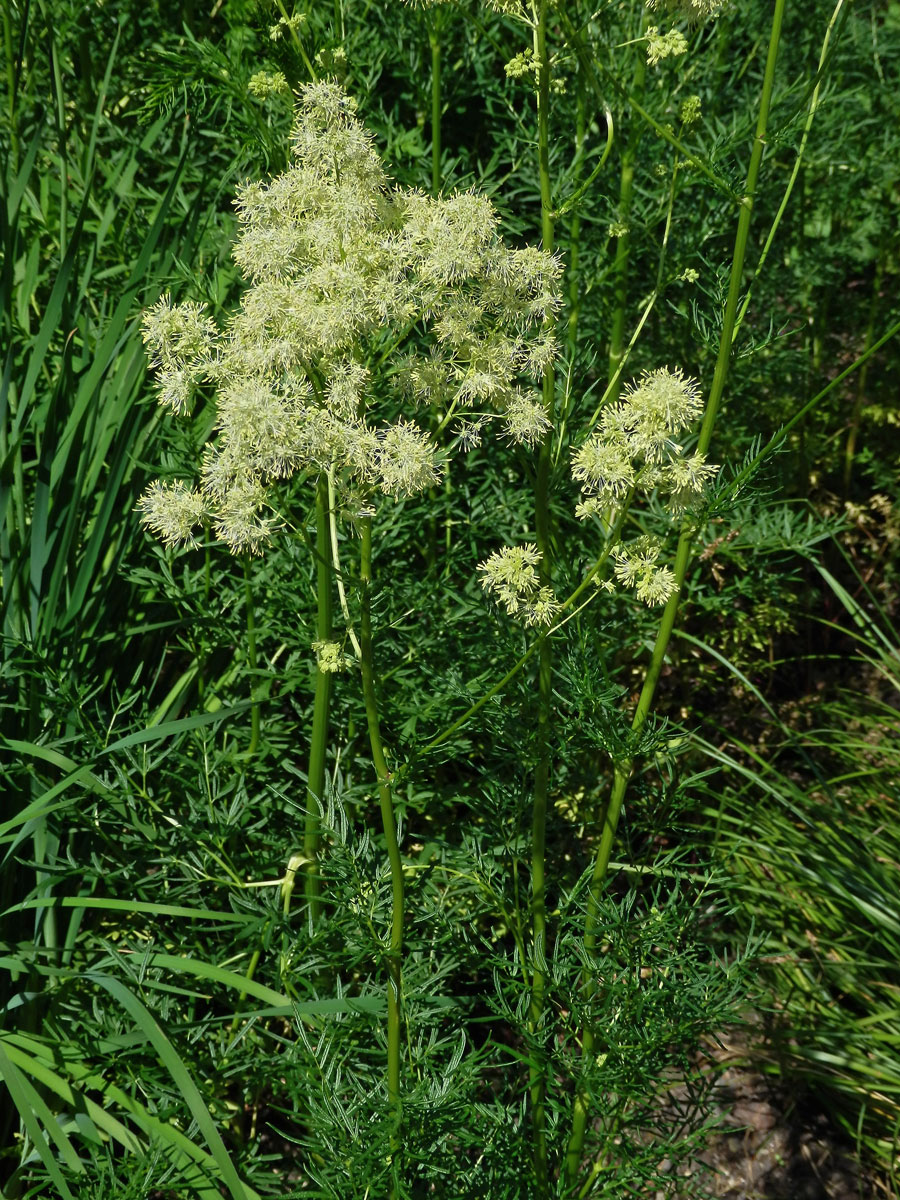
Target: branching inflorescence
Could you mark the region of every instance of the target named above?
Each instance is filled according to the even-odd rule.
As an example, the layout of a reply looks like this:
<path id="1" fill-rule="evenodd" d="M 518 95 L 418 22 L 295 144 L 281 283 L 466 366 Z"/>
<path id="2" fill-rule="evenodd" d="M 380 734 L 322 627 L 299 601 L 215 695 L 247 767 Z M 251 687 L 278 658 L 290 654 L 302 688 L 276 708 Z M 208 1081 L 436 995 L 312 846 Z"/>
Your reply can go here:
<path id="1" fill-rule="evenodd" d="M 656 492 L 673 522 L 700 499 L 717 470 L 701 452 L 686 453 L 678 438 L 697 422 L 704 409 L 697 384 L 678 370 L 663 368 L 645 373 L 638 382 L 626 390 L 622 401 L 603 409 L 597 430 L 573 453 L 572 475 L 581 485 L 583 498 L 575 510 L 581 519 L 598 516 L 605 520 L 615 516 L 620 506 L 635 495 Z M 623 585 L 635 588 L 639 598 L 649 604 L 665 603 L 677 588 L 671 568 L 657 565 L 662 546 L 658 540 L 645 535 L 632 542 L 612 548 L 616 577 Z"/>
<path id="2" fill-rule="evenodd" d="M 536 248 L 507 248 L 498 232 L 498 218 L 489 199 L 468 191 L 437 200 L 417 191 L 391 187 L 370 136 L 355 115 L 355 102 L 334 82 L 318 82 L 302 89 L 289 169 L 271 182 L 249 182 L 241 188 L 237 201 L 240 229 L 233 256 L 249 283 L 239 308 L 223 332 L 193 303 L 173 305 L 165 297 L 144 316 L 144 337 L 158 375 L 160 400 L 178 413 L 187 410 L 197 386 L 211 383 L 217 392 L 217 436 L 204 453 L 199 486 L 154 482 L 140 500 L 144 523 L 168 544 L 193 543 L 193 529 L 206 522 L 233 551 L 260 552 L 278 521 L 270 485 L 304 470 L 333 473 L 344 505 L 357 513 L 370 511 L 377 492 L 398 496 L 419 494 L 440 478 L 439 448 L 430 431 L 400 412 L 430 407 L 470 445 L 493 420 L 512 441 L 534 445 L 548 425 L 536 382 L 558 348 L 546 320 L 558 308 L 560 261 Z"/>

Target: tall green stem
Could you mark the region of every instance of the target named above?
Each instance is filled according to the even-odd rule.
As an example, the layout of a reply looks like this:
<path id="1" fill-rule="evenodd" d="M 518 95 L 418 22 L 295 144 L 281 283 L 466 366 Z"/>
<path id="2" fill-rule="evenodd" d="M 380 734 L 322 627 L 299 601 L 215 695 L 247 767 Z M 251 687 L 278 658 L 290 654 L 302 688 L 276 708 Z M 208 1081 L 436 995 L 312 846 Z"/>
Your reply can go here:
<path id="1" fill-rule="evenodd" d="M 324 799 L 332 675 L 317 665 L 312 730 L 309 759 L 304 838 L 305 893 L 310 920 L 317 921 L 321 913 L 321 888 L 318 860 L 321 832 L 320 805 Z M 327 475 L 323 472 L 318 476 L 316 493 L 317 639 L 318 643 L 326 643 L 332 639 L 332 578 L 333 574 L 329 517 L 329 492 Z"/>
<path id="2" fill-rule="evenodd" d="M 432 146 L 432 193 L 435 197 L 439 196 L 442 184 L 441 161 L 441 133 L 442 113 L 441 44 L 439 31 L 433 27 L 429 32 L 429 40 L 431 52 L 431 124 Z"/>
<path id="3" fill-rule="evenodd" d="M 815 115 L 817 111 L 828 60 L 831 37 L 843 8 L 844 0 L 838 0 L 826 30 L 818 63 L 817 80 L 812 92 L 800 142 L 789 179 L 767 236 L 752 278 L 746 289 L 735 323 L 734 332 L 739 329 L 749 307 L 753 292 L 753 286 L 762 273 L 798 177 Z"/>
<path id="4" fill-rule="evenodd" d="M 636 153 L 643 127 L 641 122 L 634 118 L 622 159 L 618 211 L 618 221 L 623 228 L 616 240 L 614 296 L 615 305 L 610 335 L 608 375 L 610 380 L 617 377 L 623 354 L 630 258 L 630 233 L 628 228 L 631 214 Z M 643 90 L 646 72 L 646 55 L 638 48 L 634 72 L 633 93 L 639 97 Z"/>
<path id="5" fill-rule="evenodd" d="M 539 647 L 537 744 L 532 819 L 531 861 L 531 910 L 533 969 L 528 1029 L 537 1043 L 543 1018 L 546 987 L 546 919 L 545 864 L 546 830 L 550 773 L 549 733 L 552 707 L 552 643 L 546 636 Z M 549 253 L 554 249 L 554 226 L 549 158 L 549 106 L 550 84 L 549 54 L 547 46 L 547 0 L 540 0 L 533 7 L 533 50 L 538 67 L 537 92 L 538 147 L 543 249 Z M 543 403 L 551 427 L 540 447 L 535 488 L 535 516 L 536 542 L 541 555 L 540 575 L 542 586 L 550 583 L 552 572 L 550 497 L 555 399 L 555 379 L 552 365 L 547 365 L 543 377 Z M 530 1070 L 530 1092 L 537 1199 L 548 1196 L 549 1178 L 546 1132 L 546 1068 L 533 1046 Z"/>
<path id="6" fill-rule="evenodd" d="M 432 195 L 436 198 L 440 196 L 442 184 L 441 157 L 442 91 L 441 62 L 441 35 L 438 15 L 429 26 L 429 41 L 431 53 L 431 81 Z M 438 560 L 438 524 L 439 494 L 436 487 L 430 487 L 429 492 L 429 511 L 425 557 L 429 570 L 435 567 Z M 449 501 L 451 486 L 449 469 L 444 472 L 444 500 Z M 449 554 L 450 546 L 449 505 L 448 516 L 445 521 L 446 548 Z"/>
<path id="7" fill-rule="evenodd" d="M 729 370 L 754 198 L 763 155 L 781 28 L 786 0 L 775 0 L 771 31 L 755 136 L 740 210 L 722 332 L 712 385 L 698 442 L 698 451 L 705 454 L 708 450 Z M 585 957 L 589 964 L 596 950 L 601 896 L 609 865 L 611 851 L 634 758 L 630 757 L 614 764 L 613 788 L 603 817 L 600 842 L 596 852 L 588 899 L 584 941 Z M 677 613 L 679 592 L 684 582 L 691 556 L 693 529 L 689 518 L 684 518 L 674 565 L 676 589 L 665 608 L 632 724 L 635 741 L 649 715 Z M 579 1175 L 591 1098 L 583 1082 L 576 1092 L 572 1132 L 568 1146 L 565 1175 L 568 1188 L 574 1189 Z M 582 1035 L 582 1059 L 586 1065 L 591 1063 L 594 1053 L 594 1030 L 587 1016 Z M 588 1003 L 594 986 L 594 974 L 588 967 L 583 978 L 584 999 Z"/>
<path id="8" fill-rule="evenodd" d="M 245 556 L 243 564 L 247 636 L 247 664 L 251 682 L 251 735 L 248 747 L 248 756 L 253 757 L 258 749 L 261 729 L 260 701 L 258 696 L 257 655 L 255 618 L 255 607 L 249 563 Z M 198 690 L 202 691 L 204 664 L 200 663 L 198 667 Z"/>
<path id="9" fill-rule="evenodd" d="M 361 523 L 361 610 L 360 627 L 361 669 L 366 716 L 373 761 L 377 775 L 380 807 L 390 866 L 392 893 L 392 919 L 388 958 L 389 978 L 387 1000 L 388 1021 L 387 1034 L 387 1088 L 389 1101 L 395 1112 L 398 1127 L 401 1113 L 400 1075 L 402 954 L 404 930 L 404 879 L 392 795 L 392 775 L 388 767 L 381 737 L 376 692 L 371 613 L 372 560 L 372 518 L 364 518 Z M 399 1147 L 399 1137 L 391 1145 L 395 1153 Z"/>
<path id="10" fill-rule="evenodd" d="M 569 255 L 568 278 L 569 288 L 567 345 L 570 362 L 574 360 L 577 343 L 577 329 L 580 306 L 579 256 L 580 252 L 581 217 L 580 206 L 575 204 L 569 226 Z M 575 153 L 572 182 L 573 192 L 577 193 L 580 186 L 584 163 L 586 132 L 586 87 L 583 74 L 579 73 L 577 83 L 576 106 Z"/>

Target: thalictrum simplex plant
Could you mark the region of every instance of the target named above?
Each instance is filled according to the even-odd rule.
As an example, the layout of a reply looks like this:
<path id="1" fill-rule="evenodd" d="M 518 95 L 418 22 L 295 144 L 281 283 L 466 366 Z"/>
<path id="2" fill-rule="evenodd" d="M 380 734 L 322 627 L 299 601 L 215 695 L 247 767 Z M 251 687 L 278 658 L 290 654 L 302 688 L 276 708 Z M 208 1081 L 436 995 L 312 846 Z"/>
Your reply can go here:
<path id="1" fill-rule="evenodd" d="M 294 167 L 267 188 L 248 184 L 239 200 L 243 229 L 234 256 L 252 283 L 223 343 L 197 306 L 162 304 L 145 319 L 145 337 L 157 358 L 162 399 L 180 411 L 199 382 L 218 385 L 218 440 L 205 454 L 200 490 L 176 482 L 155 485 L 142 500 L 145 522 L 170 544 L 193 541 L 193 528 L 206 521 L 231 548 L 257 551 L 272 532 L 272 483 L 302 470 L 316 477 L 316 547 L 320 622 L 314 735 L 308 780 L 305 852 L 311 920 L 319 918 L 317 819 L 323 802 L 328 690 L 322 678 L 343 665 L 348 639 L 357 650 L 393 889 L 388 995 L 387 1098 L 400 1119 L 401 962 L 404 924 L 404 884 L 390 769 L 381 738 L 370 604 L 374 495 L 412 495 L 433 486 L 439 475 L 435 441 L 403 416 L 379 430 L 371 427 L 372 400 L 430 403 L 436 433 L 456 430 L 459 443 L 476 444 L 498 408 L 512 440 L 536 448 L 534 542 L 493 553 L 480 566 L 484 585 L 511 613 L 544 630 L 532 650 L 539 659 L 530 873 L 530 1036 L 539 1041 L 548 978 L 545 861 L 551 754 L 549 741 L 554 670 L 550 636 L 588 587 L 611 591 L 616 580 L 665 610 L 631 730 L 638 740 L 648 719 L 696 535 L 698 506 L 716 474 L 706 457 L 731 358 L 749 229 L 772 96 L 783 5 L 776 5 L 750 163 L 739 201 L 739 222 L 711 392 L 704 406 L 694 381 L 666 367 L 648 371 L 619 398 L 629 257 L 628 220 L 641 121 L 634 122 L 623 162 L 608 389 L 573 454 L 572 474 L 583 490 L 577 516 L 594 522 L 607 544 L 589 573 L 562 604 L 553 594 L 554 558 L 565 551 L 552 527 L 550 492 L 558 459 L 554 319 L 557 302 L 550 148 L 551 94 L 550 4 L 499 6 L 531 32 L 532 45 L 511 64 L 510 75 L 533 74 L 543 254 L 500 250 L 489 209 L 471 193 L 438 200 L 396 191 L 388 198 L 384 176 L 344 93 L 333 84 L 309 85 L 294 140 Z M 341 565 L 327 501 L 350 516 L 361 536 L 359 640 L 350 617 L 341 643 L 330 641 L 332 578 L 343 583 L 347 568 Z M 598 909 L 634 754 L 616 760 L 588 897 L 585 938 L 588 957 L 596 950 Z M 681 531 L 673 568 L 661 561 L 663 541 L 651 533 L 625 542 L 623 529 L 638 496 L 658 496 Z M 530 1099 L 536 1187 L 548 1194 L 550 1171 L 545 1122 L 546 1062 L 530 1059 Z M 628 99 L 639 98 L 647 66 L 686 49 L 685 37 L 652 27 L 635 38 L 640 48 Z M 588 1093 L 580 1088 L 566 1158 L 566 1187 L 577 1187 L 589 1109 Z M 432 54 L 432 188 L 440 184 L 440 56 Z M 678 174 L 675 161 L 656 284 L 660 294 Z M 582 33 L 560 13 L 573 56 L 584 66 Z M 527 397 L 515 381 L 523 373 L 541 377 L 542 401 Z M 699 106 L 683 106 L 680 136 L 661 130 L 677 149 Z M 683 436 L 704 415 L 696 450 L 684 451 Z M 593 1028 L 586 1024 L 581 1039 L 585 1062 L 592 1056 Z M 430 325 L 434 340 L 429 358 L 422 356 L 420 333 Z"/>
<path id="2" fill-rule="evenodd" d="M 143 453 L 163 480 L 116 509 L 130 565 L 126 645 L 153 649 L 127 678 L 113 665 L 114 704 L 83 670 L 43 688 L 41 730 L 20 744 L 38 779 L 4 839 L 20 857 L 36 815 L 60 849 L 42 858 L 16 910 L 50 925 L 76 905 L 50 957 L 17 948 L 12 959 L 51 1000 L 40 1035 L 23 1020 L 0 1041 L 23 1136 L 15 1185 L 121 1192 L 127 1153 L 148 1187 L 306 1195 L 613 1196 L 674 1191 L 666 1165 L 694 1155 L 709 1094 L 694 1048 L 730 1020 L 744 989 L 742 962 L 720 942 L 723 910 L 690 814 L 703 785 L 678 756 L 696 744 L 666 721 L 711 675 L 687 671 L 666 643 L 679 615 L 725 627 L 736 588 L 717 591 L 759 527 L 747 483 L 885 345 L 872 302 L 857 364 L 823 381 L 822 334 L 795 405 L 791 350 L 760 313 L 811 304 L 808 180 L 822 170 L 818 126 L 847 101 L 845 32 L 860 27 L 842 3 L 783 38 L 773 90 L 771 11 L 700 3 L 616 8 L 498 0 L 490 4 L 246 9 L 228 4 L 157 34 L 162 52 L 120 109 L 168 119 L 174 106 L 198 137 L 179 169 L 240 186 L 233 265 L 228 218 L 146 291 L 144 334 L 164 399 L 186 419 L 157 426 Z M 773 93 L 766 162 L 754 178 L 742 166 L 760 111 Z M 170 544 L 134 566 L 137 513 Z M 55 651 L 23 670 L 16 727 Z M 100 1093 L 83 1141 L 67 1109 Z M 792 418 L 764 447 L 749 438 L 788 406 Z M 28 443 L 22 445 L 24 530 L 28 524 Z M 114 1048 L 99 1075 L 89 1056 L 94 1044 Z M 741 596 L 767 597 L 763 579 L 742 580 Z M 283 150 L 294 94 L 300 96 L 294 138 Z M 80 202 L 62 191 L 66 230 Z M 11 619 L 28 599 L 3 591 Z M 384 166 L 349 97 L 383 146 Z M 126 1107 L 133 1080 L 149 1105 Z M 36 427 L 47 463 L 56 443 Z M 689 565 L 701 544 L 699 591 Z M 59 101 L 57 135 L 73 114 Z M 59 179 L 73 176 L 71 142 Z M 66 481 L 71 454 L 50 475 Z"/>
<path id="3" fill-rule="evenodd" d="M 492 420 L 515 442 L 533 444 L 549 421 L 520 378 L 537 375 L 556 349 L 545 322 L 557 303 L 558 264 L 548 252 L 507 249 L 499 238 L 491 203 L 469 192 L 437 200 L 412 191 L 389 191 L 383 169 L 350 99 L 335 83 L 318 83 L 305 87 L 293 138 L 293 164 L 269 185 L 247 184 L 238 199 L 242 231 L 233 254 L 251 283 L 224 337 L 195 303 L 173 306 L 166 298 L 146 314 L 143 331 L 159 376 L 160 399 L 177 413 L 187 408 L 198 383 L 217 384 L 217 438 L 204 452 L 199 489 L 178 481 L 153 484 L 141 500 L 144 522 L 170 545 L 195 544 L 194 529 L 205 521 L 232 550 L 259 552 L 279 518 L 274 495 L 277 482 L 302 471 L 315 478 L 318 621 L 316 701 L 308 778 L 305 853 L 311 921 L 319 918 L 317 816 L 325 797 L 325 751 L 329 734 L 327 677 L 343 666 L 348 638 L 356 644 L 393 889 L 389 950 L 387 1095 L 399 1118 L 401 1099 L 401 966 L 404 920 L 404 886 L 391 779 L 380 730 L 370 595 L 373 565 L 373 523 L 379 495 L 410 496 L 425 491 L 440 478 L 437 446 L 429 432 L 402 416 L 390 423 L 375 424 L 396 399 L 429 403 L 439 430 L 457 426 L 459 439 L 471 443 Z M 331 503 L 355 525 L 360 537 L 358 642 L 349 623 L 342 643 L 330 640 L 332 572 L 347 573 L 331 540 Z M 431 332 L 428 353 L 412 336 L 422 324 Z M 491 406 L 467 417 L 477 403 Z"/>

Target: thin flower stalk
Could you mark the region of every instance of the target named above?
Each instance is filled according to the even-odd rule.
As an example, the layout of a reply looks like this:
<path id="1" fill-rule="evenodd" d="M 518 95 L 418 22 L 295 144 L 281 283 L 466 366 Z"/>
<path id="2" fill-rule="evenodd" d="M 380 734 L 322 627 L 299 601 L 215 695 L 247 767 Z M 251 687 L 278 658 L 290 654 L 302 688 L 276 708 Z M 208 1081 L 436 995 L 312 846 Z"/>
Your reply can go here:
<path id="1" fill-rule="evenodd" d="M 258 749 L 261 730 L 261 720 L 260 703 L 256 688 L 257 656 L 254 600 L 248 560 L 245 555 L 244 562 L 245 598 L 247 633 L 247 663 L 251 681 L 251 735 L 247 753 L 251 758 Z"/>
<path id="2" fill-rule="evenodd" d="M 716 418 L 728 375 L 753 206 L 764 149 L 785 0 L 775 0 L 766 64 L 755 134 L 738 221 L 729 287 L 714 377 L 698 441 L 698 454 L 705 455 L 709 449 Z M 595 955 L 599 935 L 600 903 L 624 797 L 634 764 L 633 757 L 615 763 L 613 786 L 603 815 L 600 840 L 594 860 L 585 919 L 584 946 L 586 962 L 590 963 Z M 633 734 L 637 737 L 648 719 L 677 614 L 679 595 L 690 563 L 694 530 L 691 516 L 684 515 L 674 566 L 675 587 L 666 604 L 632 723 Z M 571 1137 L 567 1149 L 565 1176 L 569 1189 L 574 1191 L 581 1168 L 585 1136 L 591 1108 L 591 1097 L 585 1086 L 579 1085 L 575 1096 Z M 592 1063 L 595 1039 L 591 1021 L 586 1021 L 582 1034 L 582 1061 Z M 582 982 L 586 1001 L 595 985 L 594 973 L 587 968 Z"/>
<path id="3" fill-rule="evenodd" d="M 365 710 L 373 762 L 378 780 L 379 803 L 390 867 L 392 902 L 392 917 L 388 952 L 387 1023 L 387 1087 L 388 1099 L 399 1123 L 402 1102 L 400 1081 L 402 1017 L 402 959 L 404 932 L 404 878 L 392 793 L 392 774 L 388 766 L 381 736 L 378 710 L 371 611 L 372 565 L 372 517 L 364 517 L 361 522 L 360 589 L 361 608 L 360 627 L 361 669 Z M 396 1153 L 398 1146 L 395 1142 L 391 1151 Z"/>
<path id="4" fill-rule="evenodd" d="M 442 49 L 439 29 L 434 24 L 429 31 L 429 40 L 431 55 L 431 107 L 432 193 L 435 197 L 440 194 L 442 186 L 441 158 L 442 146 L 441 128 L 442 124 Z"/>
<path id="5" fill-rule="evenodd" d="M 633 495 L 632 491 L 622 504 L 606 545 L 601 553 L 578 585 L 568 597 L 558 605 L 557 612 L 568 614 L 554 623 L 535 640 L 509 671 L 460 716 L 419 750 L 419 755 L 423 756 L 448 741 L 458 730 L 464 726 L 513 680 L 539 650 L 543 639 L 561 629 L 593 596 L 573 612 L 567 612 L 590 586 L 598 581 L 599 575 L 621 537 L 623 527 L 629 513 Z"/>
<path id="6" fill-rule="evenodd" d="M 776 234 L 786 210 L 800 171 L 812 126 L 819 104 L 832 35 L 844 5 L 844 0 L 837 1 L 824 36 L 817 69 L 817 80 L 811 95 L 801 137 L 789 179 L 768 233 L 750 283 L 746 286 L 743 299 L 734 326 L 735 337 L 747 313 L 753 294 L 753 286 L 762 274 L 767 259 L 775 240 Z"/>
<path id="7" fill-rule="evenodd" d="M 318 865 L 320 842 L 320 806 L 324 805 L 330 707 L 333 670 L 323 669 L 328 665 L 321 652 L 317 653 L 313 716 L 308 771 L 303 853 L 305 861 L 305 892 L 309 921 L 314 924 L 321 915 L 320 879 Z M 329 485 L 327 473 L 321 472 L 316 487 L 316 548 L 317 646 L 324 647 L 331 644 L 333 628 L 332 565 L 329 505 Z"/>
<path id="8" fill-rule="evenodd" d="M 581 233 L 581 215 L 580 206 L 575 204 L 569 223 L 569 258 L 568 273 L 569 295 L 567 318 L 567 347 L 570 361 L 574 359 L 577 344 L 581 294 L 579 264 Z M 587 101 L 585 80 L 580 72 L 577 81 L 576 106 L 575 153 L 573 167 L 573 182 L 577 194 L 581 183 L 584 165 L 587 127 L 586 110 Z"/>
<path id="9" fill-rule="evenodd" d="M 739 204 L 741 197 L 730 185 L 727 180 L 717 174 L 702 157 L 692 152 L 675 134 L 670 125 L 656 119 L 641 105 L 640 101 L 597 56 L 593 54 L 583 34 L 569 16 L 564 6 L 560 5 L 556 10 L 555 15 L 568 43 L 576 55 L 581 70 L 590 84 L 599 103 L 604 106 L 608 100 L 607 92 L 611 89 L 620 97 L 629 110 L 635 114 L 682 157 L 684 161 L 710 181 L 720 193 Z"/>
<path id="10" fill-rule="evenodd" d="M 614 230 L 616 241 L 614 281 L 614 300 L 615 304 L 611 329 L 608 359 L 608 375 L 610 383 L 619 376 L 624 350 L 624 337 L 630 262 L 630 224 L 636 155 L 644 124 L 633 118 L 632 125 L 622 159 L 617 220 Z M 646 56 L 639 50 L 636 55 L 632 88 L 632 94 L 639 97 L 643 94 L 646 71 Z"/>
<path id="11" fill-rule="evenodd" d="M 545 860 L 551 762 L 549 736 L 552 713 L 553 658 L 551 638 L 543 637 L 539 644 L 537 743 L 532 817 L 531 874 L 532 984 L 528 1024 L 535 1043 L 539 1041 L 545 1006 L 547 934 Z M 538 160 L 541 207 L 542 247 L 547 256 L 554 251 L 554 224 L 549 156 L 550 60 L 547 42 L 548 0 L 539 0 L 532 4 L 534 57 L 537 67 Z M 540 445 L 535 486 L 535 527 L 541 588 L 550 589 L 552 572 L 552 551 L 550 498 L 555 402 L 555 375 L 553 361 L 546 363 L 543 374 L 543 403 L 548 429 Z M 549 1195 L 549 1171 L 546 1125 L 546 1065 L 533 1047 L 530 1069 L 530 1098 L 537 1200 Z"/>

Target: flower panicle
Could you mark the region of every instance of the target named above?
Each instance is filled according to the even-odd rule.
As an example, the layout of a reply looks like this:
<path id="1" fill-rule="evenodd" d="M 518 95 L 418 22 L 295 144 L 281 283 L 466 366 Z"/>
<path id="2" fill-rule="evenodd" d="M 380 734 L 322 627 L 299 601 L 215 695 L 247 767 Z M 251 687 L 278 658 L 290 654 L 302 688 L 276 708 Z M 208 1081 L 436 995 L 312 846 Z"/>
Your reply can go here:
<path id="1" fill-rule="evenodd" d="M 597 429 L 572 454 L 572 476 L 581 486 L 581 499 L 574 511 L 580 520 L 597 519 L 606 530 L 635 495 L 658 494 L 672 522 L 698 504 L 719 469 L 700 451 L 686 452 L 679 440 L 702 415 L 703 406 L 698 383 L 679 370 L 665 367 L 645 373 L 625 389 L 622 400 L 604 409 Z M 663 544 L 647 535 L 630 543 L 620 543 L 611 548 L 616 580 L 623 586 L 635 589 L 639 599 L 649 605 L 665 604 L 676 590 L 674 572 L 659 562 Z"/>
<path id="2" fill-rule="evenodd" d="M 664 604 L 677 590 L 674 573 L 671 568 L 658 562 L 663 547 L 658 539 L 645 535 L 630 543 L 621 543 L 612 550 L 615 576 L 623 586 L 635 589 L 638 598 L 649 606 Z"/>
<path id="3" fill-rule="evenodd" d="M 504 243 L 491 199 L 469 189 L 438 199 L 390 184 L 371 136 L 358 118 L 356 102 L 335 81 L 324 79 L 300 89 L 288 168 L 273 179 L 244 182 L 237 195 L 239 230 L 233 256 L 247 283 L 238 307 L 222 331 L 197 303 L 175 305 L 166 297 L 144 315 L 144 336 L 162 402 L 185 413 L 200 382 L 216 389 L 215 437 L 203 454 L 196 502 L 213 533 L 235 550 L 258 553 L 278 526 L 269 497 L 272 485 L 301 471 L 330 471 L 339 497 L 352 497 L 352 511 L 369 511 L 377 496 L 410 497 L 430 488 L 442 476 L 437 444 L 402 408 L 430 405 L 441 427 L 461 428 L 460 445 L 474 444 L 489 422 L 506 438 L 531 449 L 543 441 L 550 425 L 535 386 L 559 351 L 551 323 L 560 303 L 561 260 L 535 247 L 511 248 Z M 156 492 L 145 523 L 171 545 L 191 543 L 180 531 L 189 514 L 184 496 L 168 497 L 169 513 Z M 378 409 L 391 398 L 402 410 L 387 423 Z"/>
<path id="4" fill-rule="evenodd" d="M 526 543 L 517 547 L 506 547 L 494 553 L 478 567 L 482 586 L 511 615 L 522 619 L 526 626 L 549 626 L 560 608 L 549 585 L 541 583 L 538 572 L 542 556 L 534 543 Z"/>
<path id="5" fill-rule="evenodd" d="M 645 373 L 625 389 L 623 400 L 604 409 L 597 430 L 580 446 L 573 449 L 572 476 L 581 486 L 583 499 L 577 514 L 583 517 L 595 514 L 598 506 L 618 504 L 634 490 L 646 494 L 656 489 L 661 494 L 672 517 L 678 517 L 701 497 L 718 470 L 700 452 L 687 454 L 678 440 L 702 415 L 703 405 L 698 384 L 679 369 L 671 370 L 665 367 Z"/>

